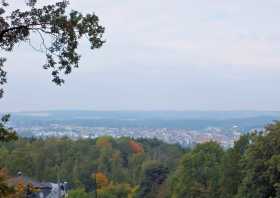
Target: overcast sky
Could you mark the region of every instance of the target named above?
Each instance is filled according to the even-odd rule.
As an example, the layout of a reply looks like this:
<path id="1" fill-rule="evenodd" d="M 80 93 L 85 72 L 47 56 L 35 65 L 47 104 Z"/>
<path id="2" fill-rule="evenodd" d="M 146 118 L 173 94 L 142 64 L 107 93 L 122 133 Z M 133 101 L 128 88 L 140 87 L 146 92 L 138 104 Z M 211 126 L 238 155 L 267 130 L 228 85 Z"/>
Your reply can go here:
<path id="1" fill-rule="evenodd" d="M 83 55 L 79 68 L 70 75 L 64 86 L 58 87 L 51 83 L 49 72 L 42 69 L 45 59 L 44 55 L 34 51 L 27 45 L 20 45 L 12 54 L 8 55 L 7 69 L 8 73 L 8 83 L 5 88 L 6 94 L 0 102 L 1 111 L 43 110 L 66 109 L 107 110 L 280 110 L 280 28 L 279 24 L 280 14 L 280 0 L 147 0 L 136 1 L 130 0 L 73 0 L 71 5 L 74 9 L 86 12 L 95 12 L 100 18 L 101 22 L 106 28 L 105 38 L 107 42 L 102 49 L 95 51 L 90 51 L 87 43 L 82 42 L 80 49 Z M 20 7 L 19 0 L 12 0 Z"/>

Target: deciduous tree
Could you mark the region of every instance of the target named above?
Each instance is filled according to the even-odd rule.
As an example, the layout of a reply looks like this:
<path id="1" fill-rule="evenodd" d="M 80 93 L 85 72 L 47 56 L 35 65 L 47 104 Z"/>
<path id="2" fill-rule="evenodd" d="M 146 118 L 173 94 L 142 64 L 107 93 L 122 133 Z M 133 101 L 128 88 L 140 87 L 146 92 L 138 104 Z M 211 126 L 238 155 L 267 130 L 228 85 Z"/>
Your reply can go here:
<path id="1" fill-rule="evenodd" d="M 242 182 L 239 189 L 238 197 L 280 197 L 280 123 L 278 122 L 274 124 L 267 127 L 266 130 L 259 134 L 255 134 L 252 138 L 250 145 L 246 151 L 244 157 L 242 161 L 242 165 L 241 169 L 244 175 Z"/>
<path id="2" fill-rule="evenodd" d="M 81 55 L 77 51 L 80 39 L 84 37 L 89 41 L 91 49 L 99 48 L 103 45 L 104 41 L 102 38 L 104 31 L 104 27 L 99 24 L 99 18 L 94 13 L 85 15 L 77 11 L 67 9 L 69 5 L 69 1 L 64 0 L 53 4 L 46 5 L 42 7 L 37 7 L 37 0 L 27 0 L 27 4 L 28 8 L 23 10 L 19 9 L 11 11 L 9 9 L 9 2 L 3 0 L 0 9 L 0 51 L 12 52 L 16 44 L 23 42 L 32 42 L 32 34 L 38 34 L 41 39 L 41 46 L 38 50 L 45 54 L 46 62 L 43 66 L 44 69 L 50 70 L 53 77 L 52 81 L 60 86 L 63 83 L 62 74 L 68 75 L 73 69 L 78 67 Z M 6 81 L 6 73 L 3 69 L 4 63 L 7 60 L 3 57 L 0 57 L 0 84 L 3 85 Z"/>
<path id="3" fill-rule="evenodd" d="M 221 164 L 223 156 L 223 149 L 217 143 L 213 142 L 197 145 L 191 152 L 186 153 L 182 160 L 181 164 L 178 168 L 173 180 L 172 191 L 172 197 L 180 198 L 189 197 L 214 198 L 220 197 L 220 188 L 221 168 Z"/>
<path id="4" fill-rule="evenodd" d="M 35 49 L 41 52 L 46 56 L 46 61 L 42 68 L 51 71 L 52 81 L 58 85 L 60 85 L 64 83 L 63 75 L 70 74 L 73 68 L 77 68 L 79 65 L 79 61 L 81 56 L 77 51 L 80 40 L 84 37 L 89 41 L 91 49 L 99 48 L 103 45 L 104 41 L 102 38 L 105 28 L 99 24 L 99 19 L 94 13 L 85 15 L 77 11 L 68 9 L 70 2 L 65 0 L 52 4 L 46 5 L 41 7 L 37 6 L 37 0 L 25 0 L 27 9 L 18 9 L 12 10 L 8 0 L 2 0 L 0 4 L 0 89 L 0 99 L 3 95 L 3 86 L 7 81 L 7 74 L 4 68 L 4 64 L 6 60 L 2 53 L 3 52 L 11 53 L 17 45 L 23 42 L 27 42 L 32 46 L 32 40 L 34 34 L 38 34 L 41 40 L 39 49 Z M 14 133 L 4 127 L 3 126 L 3 119 L 0 125 L 0 141 L 6 141 L 14 138 Z"/>

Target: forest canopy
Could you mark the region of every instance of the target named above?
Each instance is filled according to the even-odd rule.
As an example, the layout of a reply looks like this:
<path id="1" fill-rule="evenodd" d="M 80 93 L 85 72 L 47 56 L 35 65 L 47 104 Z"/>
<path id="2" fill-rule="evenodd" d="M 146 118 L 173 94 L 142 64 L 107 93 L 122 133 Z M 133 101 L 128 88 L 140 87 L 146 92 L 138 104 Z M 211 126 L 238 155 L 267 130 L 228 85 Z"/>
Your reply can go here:
<path id="1" fill-rule="evenodd" d="M 94 139 L 79 140 L 75 141 L 67 138 L 58 139 L 54 138 L 46 139 L 20 139 L 14 142 L 4 143 L 0 148 L 0 167 L 4 168 L 9 171 L 10 176 L 14 176 L 20 169 L 24 174 L 40 181 L 51 181 L 55 182 L 59 173 L 62 180 L 69 182 L 71 189 L 69 194 L 71 198 L 75 197 L 77 194 L 86 197 L 94 197 L 96 192 L 100 198 L 133 197 L 138 198 L 142 197 L 153 198 L 176 198 L 197 197 L 208 198 L 279 197 L 279 191 L 280 171 L 279 167 L 280 145 L 280 123 L 274 123 L 261 132 L 244 135 L 236 142 L 232 148 L 224 149 L 218 143 L 210 142 L 196 145 L 192 148 L 184 149 L 177 145 L 170 145 L 157 140 L 147 139 L 141 139 L 102 137 Z M 60 166 L 57 173 L 56 166 Z"/>

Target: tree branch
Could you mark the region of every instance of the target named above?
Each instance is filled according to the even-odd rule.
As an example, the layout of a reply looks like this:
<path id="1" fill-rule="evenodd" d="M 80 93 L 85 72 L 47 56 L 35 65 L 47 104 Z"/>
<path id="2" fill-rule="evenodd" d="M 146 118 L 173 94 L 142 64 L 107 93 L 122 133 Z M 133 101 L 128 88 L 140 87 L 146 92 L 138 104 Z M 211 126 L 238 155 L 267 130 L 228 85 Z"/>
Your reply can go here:
<path id="1" fill-rule="evenodd" d="M 48 23 L 37 23 L 39 24 L 33 23 L 35 24 L 19 25 L 21 26 L 12 27 L 5 29 L 1 31 L 0 32 L 0 41 L 3 40 L 4 37 L 6 33 L 10 32 L 11 31 L 18 30 L 26 28 L 29 29 L 33 29 L 33 28 L 30 27 L 34 26 L 38 26 L 49 25 Z M 46 33 L 52 33 L 47 31 L 46 31 L 41 28 L 38 28 L 42 31 Z M 35 27 L 34 30 L 35 29 L 36 29 Z"/>
<path id="2" fill-rule="evenodd" d="M 1 31 L 0 34 L 0 40 L 3 40 L 5 34 L 11 31 L 17 30 L 25 28 L 29 28 L 28 27 L 27 25 L 20 25 L 20 26 L 8 28 Z"/>

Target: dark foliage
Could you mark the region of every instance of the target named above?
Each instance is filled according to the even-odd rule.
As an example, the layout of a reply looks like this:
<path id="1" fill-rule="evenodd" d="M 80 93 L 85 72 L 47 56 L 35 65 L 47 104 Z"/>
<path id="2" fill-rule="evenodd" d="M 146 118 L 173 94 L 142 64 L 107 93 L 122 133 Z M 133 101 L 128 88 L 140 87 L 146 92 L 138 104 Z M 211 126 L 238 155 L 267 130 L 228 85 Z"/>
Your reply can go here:
<path id="1" fill-rule="evenodd" d="M 1 118 L 0 127 L 0 142 L 8 142 L 14 140 L 18 139 L 17 138 L 16 132 L 11 128 L 10 128 L 5 127 L 5 125 L 9 120 L 10 115 L 5 115 Z"/>
<path id="2" fill-rule="evenodd" d="M 40 51 L 46 55 L 46 62 L 43 66 L 44 69 L 50 69 L 53 77 L 52 81 L 60 86 L 64 81 L 61 77 L 61 74 L 67 74 L 71 73 L 73 67 L 77 67 L 81 56 L 77 52 L 78 45 L 81 38 L 86 37 L 89 42 L 92 49 L 100 48 L 104 42 L 102 38 L 104 31 L 104 27 L 99 24 L 99 19 L 94 13 L 84 15 L 77 11 L 67 9 L 69 5 L 69 1 L 63 1 L 50 5 L 48 5 L 38 8 L 35 0 L 28 0 L 27 5 L 29 9 L 25 10 L 18 9 L 11 11 L 9 9 L 9 4 L 3 0 L 0 9 L 0 50 L 3 51 L 11 52 L 18 43 L 25 42 L 31 43 L 32 34 L 38 34 L 41 39 L 40 49 L 35 50 Z M 0 85 L 6 84 L 6 73 L 3 69 L 3 65 L 6 60 L 4 57 L 0 57 Z"/>

